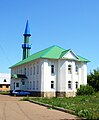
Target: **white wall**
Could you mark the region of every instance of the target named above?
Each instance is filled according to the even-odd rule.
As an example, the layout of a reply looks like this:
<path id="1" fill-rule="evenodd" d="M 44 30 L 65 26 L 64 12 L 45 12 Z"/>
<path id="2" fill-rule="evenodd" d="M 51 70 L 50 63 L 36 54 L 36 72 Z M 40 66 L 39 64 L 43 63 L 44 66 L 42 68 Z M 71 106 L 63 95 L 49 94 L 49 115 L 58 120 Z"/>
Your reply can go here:
<path id="1" fill-rule="evenodd" d="M 80 62 L 72 60 L 61 59 L 57 60 L 45 59 L 41 59 L 33 61 L 32 61 L 26 64 L 16 67 L 11 70 L 11 74 L 24 74 L 24 69 L 25 67 L 27 71 L 26 76 L 29 78 L 25 80 L 26 82 L 26 84 L 25 89 L 31 91 L 36 91 L 49 92 L 53 92 L 57 91 L 64 92 L 76 91 L 75 84 L 76 81 L 78 81 L 78 85 L 80 88 L 80 84 L 87 84 L 87 64 L 83 62 Z M 68 65 L 71 64 L 72 66 L 72 74 L 68 74 Z M 21 84 L 20 80 L 17 79 L 17 80 L 12 79 L 11 88 L 12 90 L 13 88 L 13 82 L 18 82 Z M 54 65 L 55 67 L 55 73 L 53 74 L 51 74 L 51 65 Z M 72 89 L 68 89 L 68 81 L 72 81 Z M 76 74 L 75 69 L 75 65 L 77 64 L 79 68 L 78 70 L 78 74 Z M 51 89 L 51 83 L 52 79 L 54 82 L 54 89 Z M 39 74 L 37 74 L 37 65 L 39 65 Z M 34 65 L 35 67 L 35 76 L 33 73 Z M 32 74 L 30 74 L 30 70 L 32 67 Z M 35 89 L 34 88 L 33 86 L 35 86 Z M 35 85 L 34 84 L 35 82 Z"/>
<path id="2" fill-rule="evenodd" d="M 0 84 L 10 84 L 10 79 L 11 75 L 8 73 L 0 73 Z M 6 82 L 4 82 L 4 79 L 6 79 Z"/>

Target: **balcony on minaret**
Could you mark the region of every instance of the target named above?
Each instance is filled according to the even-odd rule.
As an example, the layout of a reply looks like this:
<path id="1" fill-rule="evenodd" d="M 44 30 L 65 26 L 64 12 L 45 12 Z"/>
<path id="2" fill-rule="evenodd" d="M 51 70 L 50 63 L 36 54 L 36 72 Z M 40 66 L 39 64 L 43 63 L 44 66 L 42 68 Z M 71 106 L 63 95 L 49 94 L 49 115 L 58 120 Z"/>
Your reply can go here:
<path id="1" fill-rule="evenodd" d="M 25 49 L 23 48 L 27 49 L 31 49 L 31 45 L 27 44 L 22 44 L 22 48 Z"/>

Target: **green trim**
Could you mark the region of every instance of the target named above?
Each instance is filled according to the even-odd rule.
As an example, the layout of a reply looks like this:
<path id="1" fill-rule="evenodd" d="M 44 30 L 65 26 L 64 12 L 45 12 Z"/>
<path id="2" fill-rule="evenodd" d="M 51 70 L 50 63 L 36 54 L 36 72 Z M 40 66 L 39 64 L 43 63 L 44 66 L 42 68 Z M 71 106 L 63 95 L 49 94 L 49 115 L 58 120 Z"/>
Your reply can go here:
<path id="1" fill-rule="evenodd" d="M 72 50 L 68 49 L 70 50 L 66 50 L 58 46 L 52 46 L 43 50 L 33 54 L 27 58 L 21 61 L 10 67 L 11 68 L 24 64 L 25 64 L 31 61 L 42 58 L 53 59 L 62 59 L 62 57 L 70 51 Z M 86 59 L 77 55 L 75 55 L 79 58 L 77 60 L 79 61 L 88 62 L 90 61 Z"/>

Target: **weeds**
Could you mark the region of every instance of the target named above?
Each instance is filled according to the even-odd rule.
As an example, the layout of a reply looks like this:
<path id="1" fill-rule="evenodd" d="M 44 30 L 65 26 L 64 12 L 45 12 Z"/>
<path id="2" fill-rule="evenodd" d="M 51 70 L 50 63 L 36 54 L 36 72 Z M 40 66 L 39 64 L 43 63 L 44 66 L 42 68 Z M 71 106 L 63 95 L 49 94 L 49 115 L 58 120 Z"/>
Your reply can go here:
<path id="1" fill-rule="evenodd" d="M 53 106 L 62 107 L 62 108 L 71 110 L 75 111 L 75 114 L 81 117 L 84 117 L 88 119 L 98 119 L 99 117 L 99 91 L 98 93 L 93 93 L 95 94 L 91 95 L 78 96 L 71 98 L 49 98 L 51 99 L 47 98 L 29 98 L 29 99 L 44 103 L 49 104 Z"/>

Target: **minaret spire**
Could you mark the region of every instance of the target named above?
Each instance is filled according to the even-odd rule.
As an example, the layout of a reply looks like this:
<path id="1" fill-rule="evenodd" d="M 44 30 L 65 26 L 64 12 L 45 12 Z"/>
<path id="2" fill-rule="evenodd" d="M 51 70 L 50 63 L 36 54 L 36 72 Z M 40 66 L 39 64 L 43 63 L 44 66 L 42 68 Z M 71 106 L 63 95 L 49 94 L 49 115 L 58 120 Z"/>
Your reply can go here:
<path id="1" fill-rule="evenodd" d="M 30 31 L 28 20 L 27 19 L 24 35 L 23 33 L 24 39 L 24 44 L 22 44 L 23 52 L 23 60 L 29 57 L 30 53 L 31 45 L 29 43 L 29 37 L 31 36 Z"/>

